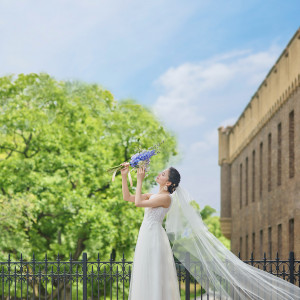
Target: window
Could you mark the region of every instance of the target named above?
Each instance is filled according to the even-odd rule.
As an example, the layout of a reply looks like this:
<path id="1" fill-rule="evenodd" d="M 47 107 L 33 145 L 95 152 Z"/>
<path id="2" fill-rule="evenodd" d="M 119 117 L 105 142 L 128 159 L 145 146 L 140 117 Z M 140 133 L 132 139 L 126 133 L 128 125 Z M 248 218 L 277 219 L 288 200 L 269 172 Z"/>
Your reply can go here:
<path id="1" fill-rule="evenodd" d="M 263 173 L 262 175 L 263 169 L 263 156 L 262 158 L 263 152 L 263 142 L 261 142 L 260 145 L 260 160 L 259 164 L 260 162 L 259 169 L 259 193 L 261 197 L 262 195 L 262 188 L 263 182 L 262 177 Z"/>
<path id="2" fill-rule="evenodd" d="M 256 251 L 255 246 L 255 232 L 253 232 L 252 235 L 252 248 L 253 258 L 255 255 L 255 249 Z"/>
<path id="3" fill-rule="evenodd" d="M 294 161 L 295 156 L 294 151 L 294 111 L 291 111 L 289 115 L 289 176 L 290 178 L 294 177 L 295 168 Z"/>
<path id="4" fill-rule="evenodd" d="M 272 229 L 270 226 L 268 229 L 268 253 L 270 260 L 272 257 Z"/>
<path id="5" fill-rule="evenodd" d="M 260 259 L 264 258 L 263 257 L 263 231 L 261 228 L 260 233 Z"/>
<path id="6" fill-rule="evenodd" d="M 272 156 L 272 138 L 271 133 L 269 133 L 268 138 L 268 189 L 269 193 L 271 190 L 272 179 L 271 175 L 272 173 L 271 164 L 272 160 L 271 162 Z"/>
<path id="7" fill-rule="evenodd" d="M 278 186 L 281 185 L 281 164 L 282 160 L 281 147 L 282 131 L 281 133 L 281 123 L 279 123 L 277 129 L 278 133 L 277 150 L 277 184 Z"/>
<path id="8" fill-rule="evenodd" d="M 245 248 L 246 251 L 246 255 L 245 259 L 248 260 L 249 259 L 248 252 L 248 233 L 246 236 L 246 246 L 245 244 L 246 250 Z"/>
<path id="9" fill-rule="evenodd" d="M 246 196 L 245 195 L 246 201 L 246 207 L 248 204 L 248 157 L 246 157 L 246 161 L 245 180 Z"/>
<path id="10" fill-rule="evenodd" d="M 255 202 L 255 150 L 253 150 L 252 155 L 252 202 Z"/>
<path id="11" fill-rule="evenodd" d="M 242 207 L 242 163 L 240 163 L 240 210 Z"/>
<path id="12" fill-rule="evenodd" d="M 278 224 L 278 233 L 277 237 L 278 249 L 278 255 L 280 259 L 282 259 L 281 255 L 282 257 L 282 224 Z"/>
<path id="13" fill-rule="evenodd" d="M 242 237 L 240 237 L 240 252 L 239 250 L 240 254 L 240 259 L 242 259 Z"/>
<path id="14" fill-rule="evenodd" d="M 294 251 L 294 220 L 293 218 L 289 220 L 289 251 Z"/>

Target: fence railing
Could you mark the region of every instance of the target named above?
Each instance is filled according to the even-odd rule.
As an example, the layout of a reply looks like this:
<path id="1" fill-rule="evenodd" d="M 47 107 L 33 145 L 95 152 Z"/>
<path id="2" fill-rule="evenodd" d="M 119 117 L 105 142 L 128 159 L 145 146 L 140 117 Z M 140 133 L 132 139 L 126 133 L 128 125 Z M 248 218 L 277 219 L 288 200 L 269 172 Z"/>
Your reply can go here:
<path id="1" fill-rule="evenodd" d="M 124 252 L 122 258 L 119 262 L 111 256 L 109 261 L 101 261 L 98 253 L 98 258 L 94 261 L 88 261 L 87 253 L 83 253 L 81 261 L 73 261 L 71 255 L 69 261 L 62 261 L 58 255 L 56 261 L 49 261 L 46 254 L 44 261 L 36 261 L 34 254 L 32 260 L 28 261 L 22 259 L 22 254 L 19 261 L 12 261 L 8 255 L 8 260 L 4 262 L 0 262 L 0 299 L 4 300 L 17 299 L 15 300 L 28 299 L 81 299 L 85 300 L 90 299 L 108 299 L 115 300 L 120 299 L 127 300 L 132 268 L 132 261 L 125 261 Z M 250 260 L 242 260 L 245 262 L 290 282 L 300 287 L 300 261 L 295 259 L 294 252 L 290 252 L 288 260 L 280 260 L 277 253 L 275 260 L 267 259 L 265 254 L 262 260 L 254 260 L 252 253 Z M 214 291 L 205 292 L 205 284 L 201 285 L 193 278 L 185 267 L 174 257 L 178 277 L 180 294 L 182 298 L 187 300 L 194 299 L 221 299 L 221 297 L 215 298 Z M 189 253 L 187 253 L 185 258 L 189 261 Z"/>

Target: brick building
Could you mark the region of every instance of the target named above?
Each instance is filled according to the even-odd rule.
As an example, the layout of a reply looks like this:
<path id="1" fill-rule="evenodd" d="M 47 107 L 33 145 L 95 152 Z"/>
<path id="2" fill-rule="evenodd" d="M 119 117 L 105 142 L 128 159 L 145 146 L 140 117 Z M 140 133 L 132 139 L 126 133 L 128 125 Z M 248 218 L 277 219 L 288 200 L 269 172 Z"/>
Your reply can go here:
<path id="1" fill-rule="evenodd" d="M 242 259 L 249 259 L 252 251 L 256 259 L 262 258 L 264 251 L 268 257 L 275 258 L 277 250 L 281 259 L 287 259 L 290 251 L 294 251 L 296 259 L 300 259 L 300 28 L 295 34 L 255 93 L 235 124 L 226 128 L 222 126 L 218 128 L 219 138 L 219 154 L 218 163 L 221 168 L 221 216 L 220 220 L 222 233 L 231 240 L 231 251 L 237 255 L 240 250 Z"/>

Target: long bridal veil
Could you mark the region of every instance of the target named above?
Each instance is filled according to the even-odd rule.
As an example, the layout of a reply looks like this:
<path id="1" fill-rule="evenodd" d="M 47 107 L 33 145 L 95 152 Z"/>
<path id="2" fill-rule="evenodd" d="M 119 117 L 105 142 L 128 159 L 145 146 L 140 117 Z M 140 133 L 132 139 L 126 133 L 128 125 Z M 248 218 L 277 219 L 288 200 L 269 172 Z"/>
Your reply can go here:
<path id="1" fill-rule="evenodd" d="M 195 279 L 206 291 L 213 290 L 223 299 L 259 300 L 273 299 L 282 300 L 300 300 L 300 288 L 289 282 L 274 275 L 243 262 L 229 250 L 211 233 L 203 222 L 200 214 L 189 204 L 193 199 L 189 193 L 182 187 L 178 186 L 172 196 L 173 199 L 171 207 L 167 214 L 165 226 L 168 237 L 172 244 L 172 250 L 174 255 L 188 270 Z M 190 253 L 190 259 L 186 261 L 186 252 Z"/>

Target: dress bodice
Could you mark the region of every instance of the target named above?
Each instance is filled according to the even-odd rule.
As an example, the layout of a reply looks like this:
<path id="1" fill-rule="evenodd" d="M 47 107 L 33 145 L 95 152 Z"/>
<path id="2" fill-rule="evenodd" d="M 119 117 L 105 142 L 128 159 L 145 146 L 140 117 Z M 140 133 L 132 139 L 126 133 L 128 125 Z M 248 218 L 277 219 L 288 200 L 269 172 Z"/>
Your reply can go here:
<path id="1" fill-rule="evenodd" d="M 163 206 L 157 207 L 145 207 L 144 218 L 142 224 L 143 226 L 143 224 L 150 228 L 152 228 L 151 227 L 153 223 L 157 223 L 162 224 L 164 218 L 166 214 L 169 210 L 172 204 L 172 202 L 173 200 L 171 195 L 170 194 L 171 202 L 168 208 L 162 207 Z M 156 194 L 152 194 L 154 195 L 151 195 L 149 199 L 150 199 L 155 196 L 156 196 Z"/>

